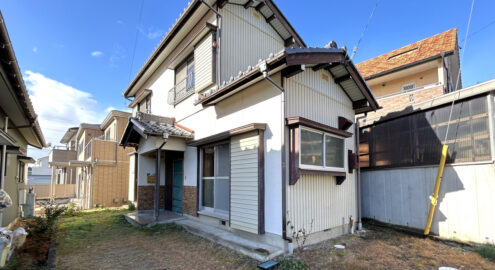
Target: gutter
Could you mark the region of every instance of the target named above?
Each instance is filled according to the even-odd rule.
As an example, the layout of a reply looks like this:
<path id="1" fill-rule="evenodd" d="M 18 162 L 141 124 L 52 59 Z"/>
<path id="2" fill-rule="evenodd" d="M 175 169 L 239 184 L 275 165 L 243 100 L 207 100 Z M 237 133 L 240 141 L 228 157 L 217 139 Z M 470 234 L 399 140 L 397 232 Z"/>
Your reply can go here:
<path id="1" fill-rule="evenodd" d="M 8 61 L 7 63 L 10 68 L 11 72 L 10 72 L 16 80 L 15 86 L 10 81 L 13 92 L 16 92 L 15 95 L 19 102 L 20 107 L 23 109 L 25 117 L 30 126 L 31 124 L 35 134 L 40 144 L 40 146 L 31 145 L 39 149 L 40 149 L 46 146 L 46 143 L 40 127 L 32 104 L 26 89 L 24 82 L 22 78 L 22 74 L 19 68 L 15 54 L 13 50 L 12 43 L 8 34 L 8 33 L 3 16 L 0 10 L 0 37 L 4 44 L 0 44 L 0 49 L 4 49 L 8 57 Z M 17 90 L 14 88 L 17 86 Z"/>

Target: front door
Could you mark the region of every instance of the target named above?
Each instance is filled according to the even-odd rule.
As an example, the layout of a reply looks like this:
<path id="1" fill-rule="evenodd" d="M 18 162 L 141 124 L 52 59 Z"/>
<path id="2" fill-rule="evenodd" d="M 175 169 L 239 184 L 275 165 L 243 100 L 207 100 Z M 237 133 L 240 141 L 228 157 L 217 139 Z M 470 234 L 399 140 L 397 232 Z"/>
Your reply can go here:
<path id="1" fill-rule="evenodd" d="M 173 212 L 182 213 L 182 200 L 183 194 L 182 190 L 183 186 L 183 160 L 176 160 L 174 161 L 173 162 L 173 191 L 172 210 Z"/>

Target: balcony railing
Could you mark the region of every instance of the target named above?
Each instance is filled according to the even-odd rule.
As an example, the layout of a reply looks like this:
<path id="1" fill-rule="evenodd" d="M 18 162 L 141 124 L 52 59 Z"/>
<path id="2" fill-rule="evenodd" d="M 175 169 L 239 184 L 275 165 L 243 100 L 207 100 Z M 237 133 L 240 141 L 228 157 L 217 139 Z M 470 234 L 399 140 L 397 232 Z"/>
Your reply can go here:
<path id="1" fill-rule="evenodd" d="M 169 90 L 168 95 L 168 104 L 172 105 L 176 105 L 194 93 L 194 72 L 192 72 L 187 75 L 187 77 L 177 83 L 173 88 Z"/>

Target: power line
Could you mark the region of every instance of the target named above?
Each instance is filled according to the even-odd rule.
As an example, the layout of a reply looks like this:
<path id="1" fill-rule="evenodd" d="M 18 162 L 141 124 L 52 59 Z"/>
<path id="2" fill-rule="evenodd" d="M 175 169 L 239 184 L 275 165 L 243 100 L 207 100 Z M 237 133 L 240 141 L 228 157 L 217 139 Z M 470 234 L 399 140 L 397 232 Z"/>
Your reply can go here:
<path id="1" fill-rule="evenodd" d="M 139 27 L 141 27 L 141 21 L 143 8 L 144 4 L 144 0 L 142 0 L 141 3 L 139 11 L 138 19 L 138 23 L 136 29 L 136 33 L 135 37 L 133 50 L 132 55 L 130 68 L 129 71 L 128 80 L 129 82 L 131 77 L 133 64 L 134 63 L 135 53 L 137 45 L 139 31 Z"/>
<path id="2" fill-rule="evenodd" d="M 354 48 L 351 57 L 350 56 L 351 60 L 352 60 L 360 44 L 371 21 L 374 15 L 376 9 L 379 3 L 379 0 L 377 0 L 373 9 L 368 20 L 367 24 L 366 24 L 364 29 L 358 41 L 356 46 Z"/>
<path id="3" fill-rule="evenodd" d="M 466 37 L 468 38 L 473 36 L 483 31 L 491 26 L 495 24 L 495 20 L 494 20 L 490 22 L 477 30 L 473 32 L 468 36 Z M 461 43 L 464 42 L 466 38 L 462 40 Z"/>
<path id="4" fill-rule="evenodd" d="M 463 51 L 461 56 L 460 63 L 462 63 L 464 58 L 464 55 L 466 51 L 467 42 L 469 34 L 469 32 L 474 6 L 475 0 L 472 0 L 472 2 L 468 21 L 466 35 L 464 40 Z M 445 137 L 444 142 L 448 141 L 447 140 L 448 133 L 451 119 L 455 102 L 460 96 L 460 91 L 458 91 L 458 93 L 457 97 L 452 100 L 449 117 L 447 125 Z M 458 84 L 460 79 L 461 69 L 460 67 L 457 76 L 457 78 L 454 90 L 457 90 Z"/>

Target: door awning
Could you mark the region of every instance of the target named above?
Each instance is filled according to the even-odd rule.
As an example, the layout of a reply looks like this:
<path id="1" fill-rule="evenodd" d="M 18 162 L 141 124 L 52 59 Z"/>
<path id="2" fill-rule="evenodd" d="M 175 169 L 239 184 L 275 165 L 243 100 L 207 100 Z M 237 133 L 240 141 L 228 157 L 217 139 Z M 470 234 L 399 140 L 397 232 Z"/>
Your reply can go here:
<path id="1" fill-rule="evenodd" d="M 132 117 L 130 118 L 122 137 L 120 141 L 120 145 L 125 147 L 128 146 L 134 147 L 138 146 L 141 138 L 147 139 L 150 136 L 154 136 L 163 137 L 165 133 L 170 137 L 175 137 L 189 140 L 194 138 L 194 132 L 191 130 L 175 122 L 173 118 L 164 117 L 142 113 L 138 113 L 137 117 Z"/>

